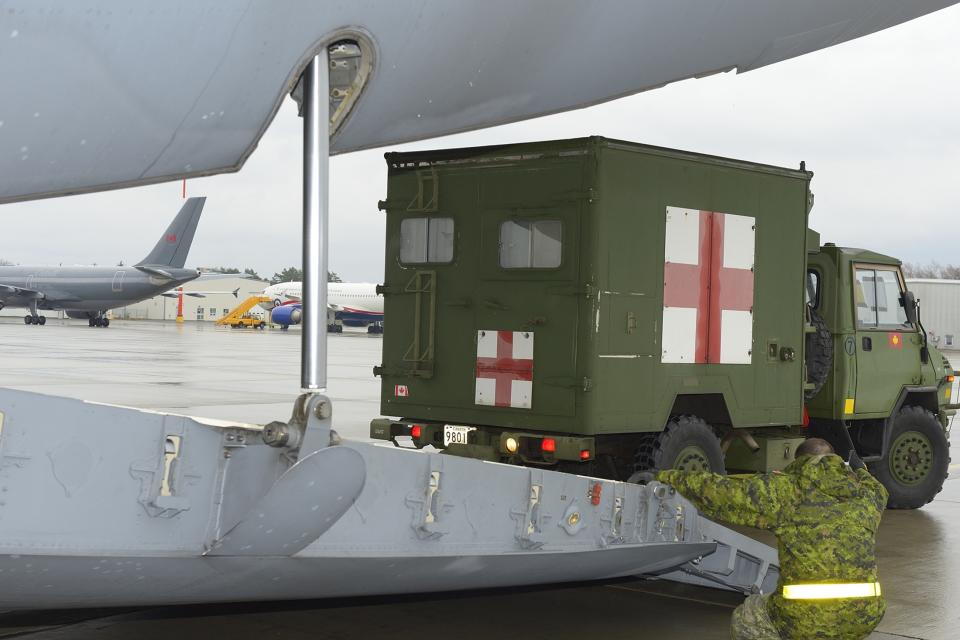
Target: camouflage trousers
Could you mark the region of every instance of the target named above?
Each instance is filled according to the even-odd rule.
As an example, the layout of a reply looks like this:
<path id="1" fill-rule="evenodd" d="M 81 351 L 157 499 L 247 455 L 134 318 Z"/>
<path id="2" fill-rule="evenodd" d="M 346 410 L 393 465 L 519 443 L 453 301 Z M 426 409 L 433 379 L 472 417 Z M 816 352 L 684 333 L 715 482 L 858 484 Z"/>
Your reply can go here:
<path id="1" fill-rule="evenodd" d="M 784 620 L 790 631 L 779 632 L 771 612 L 771 596 L 751 595 L 734 611 L 731 623 L 731 635 L 734 640 L 773 640 L 798 639 L 807 640 L 828 639 L 861 640 L 867 637 L 882 619 L 885 608 L 883 598 L 870 598 L 847 600 L 809 601 L 793 601 L 793 608 Z M 784 615 L 787 611 L 774 611 L 774 615 Z"/>
<path id="2" fill-rule="evenodd" d="M 770 617 L 767 606 L 767 597 L 759 595 L 750 595 L 733 613 L 731 624 L 731 636 L 733 640 L 782 640 L 782 637 L 774 625 Z"/>

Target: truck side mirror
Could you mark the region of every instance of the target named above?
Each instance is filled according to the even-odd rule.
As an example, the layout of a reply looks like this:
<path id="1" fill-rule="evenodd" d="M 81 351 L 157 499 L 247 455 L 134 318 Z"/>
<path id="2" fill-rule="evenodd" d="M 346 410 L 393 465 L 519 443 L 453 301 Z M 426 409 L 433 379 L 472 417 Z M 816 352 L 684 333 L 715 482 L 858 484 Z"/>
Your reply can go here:
<path id="1" fill-rule="evenodd" d="M 912 324 L 916 326 L 918 322 L 917 302 L 914 293 L 910 291 L 905 291 L 901 297 L 901 303 L 904 309 L 908 321 Z"/>

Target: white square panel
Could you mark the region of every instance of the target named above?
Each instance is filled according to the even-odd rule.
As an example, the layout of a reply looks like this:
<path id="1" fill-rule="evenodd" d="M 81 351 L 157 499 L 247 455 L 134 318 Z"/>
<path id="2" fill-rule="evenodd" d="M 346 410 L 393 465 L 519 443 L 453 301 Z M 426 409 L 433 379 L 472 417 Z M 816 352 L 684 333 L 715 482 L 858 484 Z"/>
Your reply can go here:
<path id="1" fill-rule="evenodd" d="M 722 319 L 721 332 L 720 359 L 723 364 L 751 364 L 752 358 L 752 327 L 753 315 L 748 311 L 723 310 L 721 314 Z"/>
<path id="2" fill-rule="evenodd" d="M 697 318 L 697 308 L 671 307 L 663 309 L 662 345 L 661 363 L 695 363 Z"/>
<path id="3" fill-rule="evenodd" d="M 700 244 L 700 211 L 668 206 L 666 210 L 665 243 L 665 263 L 699 264 Z"/>

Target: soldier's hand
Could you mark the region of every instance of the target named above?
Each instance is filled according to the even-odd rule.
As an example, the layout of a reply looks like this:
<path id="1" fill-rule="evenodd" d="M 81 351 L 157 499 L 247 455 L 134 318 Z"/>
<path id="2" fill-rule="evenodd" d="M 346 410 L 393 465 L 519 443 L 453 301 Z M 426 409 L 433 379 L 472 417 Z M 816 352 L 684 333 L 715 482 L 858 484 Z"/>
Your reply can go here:
<path id="1" fill-rule="evenodd" d="M 853 448 L 849 453 L 848 459 L 848 463 L 851 469 L 856 470 L 862 469 L 866 469 L 866 465 Z"/>
<path id="2" fill-rule="evenodd" d="M 655 472 L 650 471 L 637 471 L 628 478 L 628 482 L 645 485 L 656 480 Z"/>

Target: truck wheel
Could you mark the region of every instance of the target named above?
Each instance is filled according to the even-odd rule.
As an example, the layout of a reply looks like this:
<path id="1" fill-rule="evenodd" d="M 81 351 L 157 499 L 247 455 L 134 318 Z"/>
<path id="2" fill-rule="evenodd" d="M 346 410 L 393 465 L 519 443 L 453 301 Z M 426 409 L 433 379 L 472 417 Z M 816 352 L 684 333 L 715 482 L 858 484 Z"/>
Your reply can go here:
<path id="1" fill-rule="evenodd" d="M 823 387 L 832 368 L 833 352 L 833 337 L 822 317 L 813 309 L 809 307 L 810 321 L 815 331 L 806 335 L 805 340 L 805 361 L 807 373 L 807 382 L 812 383 L 814 387 L 805 391 L 805 399 L 809 400 L 815 397 Z"/>
<path id="2" fill-rule="evenodd" d="M 673 469 L 679 469 L 687 471 L 711 471 L 717 473 L 724 473 L 724 459 L 719 440 L 710 426 L 703 420 L 695 416 L 678 416 L 670 420 L 663 432 L 648 438 L 638 449 L 635 460 L 635 471 Z"/>
<path id="3" fill-rule="evenodd" d="M 886 488 L 889 495 L 887 507 L 893 509 L 907 509 L 918 508 L 930 502 L 941 490 L 949 471 L 950 458 L 948 441 L 939 422 L 934 414 L 919 406 L 908 406 L 901 409 L 895 418 L 889 436 L 889 449 L 885 458 L 869 464 L 869 470 Z"/>

